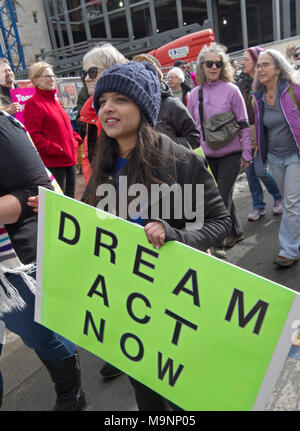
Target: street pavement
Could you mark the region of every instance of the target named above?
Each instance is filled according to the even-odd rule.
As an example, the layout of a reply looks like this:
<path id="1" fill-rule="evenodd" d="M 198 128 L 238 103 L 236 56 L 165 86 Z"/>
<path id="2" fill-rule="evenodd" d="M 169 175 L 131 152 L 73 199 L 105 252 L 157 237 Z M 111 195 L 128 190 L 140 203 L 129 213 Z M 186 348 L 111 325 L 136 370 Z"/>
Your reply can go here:
<path id="1" fill-rule="evenodd" d="M 265 191 L 265 199 L 267 203 L 267 214 L 255 222 L 247 222 L 247 216 L 251 207 L 251 200 L 245 176 L 241 175 L 234 190 L 235 202 L 244 226 L 246 238 L 228 251 L 227 261 L 238 266 L 299 292 L 300 262 L 287 269 L 280 269 L 273 264 L 273 260 L 278 252 L 278 232 L 280 221 L 280 216 L 272 216 L 272 198 Z M 4 378 L 4 397 L 2 411 L 47 411 L 52 409 L 55 399 L 53 385 L 45 368 L 32 350 L 26 347 L 18 336 L 7 331 L 0 365 Z M 106 381 L 100 376 L 99 371 L 104 362 L 99 358 L 83 349 L 78 348 L 82 371 L 82 384 L 86 394 L 89 411 L 136 411 L 137 409 L 132 389 L 127 377 L 123 375 Z M 296 356 L 287 358 L 283 369 L 266 410 L 296 411 L 300 409 L 300 356 Z M 80 198 L 83 188 L 83 176 L 77 176 L 78 180 L 76 197 Z"/>

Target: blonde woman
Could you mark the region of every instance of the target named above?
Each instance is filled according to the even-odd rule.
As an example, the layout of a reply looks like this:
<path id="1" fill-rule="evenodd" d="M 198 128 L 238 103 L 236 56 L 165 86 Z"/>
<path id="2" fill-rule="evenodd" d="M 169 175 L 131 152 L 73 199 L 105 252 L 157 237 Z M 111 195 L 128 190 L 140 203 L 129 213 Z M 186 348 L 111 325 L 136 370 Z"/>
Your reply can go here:
<path id="1" fill-rule="evenodd" d="M 66 196 L 74 197 L 75 192 L 77 153 L 78 145 L 82 144 L 82 139 L 73 129 L 68 115 L 60 103 L 57 99 L 55 87 L 55 78 L 52 66 L 45 62 L 38 62 L 31 65 L 29 72 L 29 77 L 36 88 L 36 92 L 34 96 L 25 103 L 24 122 L 45 165 L 52 173 Z"/>
<path id="2" fill-rule="evenodd" d="M 232 219 L 232 228 L 231 235 L 218 247 L 214 251 L 216 256 L 222 258 L 226 256 L 223 247 L 231 247 L 244 238 L 243 229 L 234 207 L 232 196 L 234 185 L 241 168 L 245 169 L 250 165 L 252 157 L 251 150 L 251 141 L 247 110 L 244 100 L 238 88 L 234 83 L 233 69 L 229 58 L 221 45 L 213 43 L 209 46 L 203 47 L 197 59 L 197 71 L 196 75 L 199 86 L 191 91 L 188 103 L 188 108 L 200 131 L 200 144 L 217 182 L 220 193 Z M 206 142 L 201 125 L 216 114 L 220 114 L 226 112 L 233 112 L 240 127 L 239 131 L 230 142 L 218 149 L 212 149 Z M 203 118 L 200 117 L 199 108 L 199 90 L 202 94 Z"/>

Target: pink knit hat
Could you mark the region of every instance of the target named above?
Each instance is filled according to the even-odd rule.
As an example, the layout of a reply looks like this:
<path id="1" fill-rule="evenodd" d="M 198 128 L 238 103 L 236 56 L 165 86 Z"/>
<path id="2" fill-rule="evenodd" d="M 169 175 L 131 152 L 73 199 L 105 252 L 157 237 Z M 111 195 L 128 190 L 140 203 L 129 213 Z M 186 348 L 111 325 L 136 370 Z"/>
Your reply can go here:
<path id="1" fill-rule="evenodd" d="M 264 51 L 264 48 L 263 48 L 259 46 L 253 46 L 255 47 L 251 47 L 246 50 L 251 56 L 254 62 L 256 63 L 258 58 L 259 54 Z"/>

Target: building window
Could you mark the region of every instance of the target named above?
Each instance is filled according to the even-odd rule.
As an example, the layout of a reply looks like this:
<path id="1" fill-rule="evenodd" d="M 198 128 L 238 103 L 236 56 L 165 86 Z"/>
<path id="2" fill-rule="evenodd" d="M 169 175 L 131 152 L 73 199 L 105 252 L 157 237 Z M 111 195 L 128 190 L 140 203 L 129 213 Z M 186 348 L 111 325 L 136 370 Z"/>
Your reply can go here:
<path id="1" fill-rule="evenodd" d="M 17 12 L 16 5 L 13 1 L 12 6 L 13 4 L 13 9 L 15 17 L 15 20 L 17 24 L 18 22 L 18 17 Z"/>
<path id="2" fill-rule="evenodd" d="M 34 23 L 38 23 L 38 13 L 36 12 L 32 12 L 33 18 Z"/>

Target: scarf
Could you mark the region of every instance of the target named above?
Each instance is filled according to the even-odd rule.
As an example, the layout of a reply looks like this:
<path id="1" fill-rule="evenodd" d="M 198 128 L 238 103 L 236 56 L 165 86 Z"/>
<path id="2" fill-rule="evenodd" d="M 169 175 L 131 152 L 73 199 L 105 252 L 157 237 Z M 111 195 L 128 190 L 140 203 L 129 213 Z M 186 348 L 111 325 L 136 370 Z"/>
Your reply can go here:
<path id="1" fill-rule="evenodd" d="M 16 288 L 10 283 L 5 274 L 13 274 L 21 276 L 23 280 L 30 290 L 35 294 L 36 287 L 36 283 L 34 278 L 29 275 L 35 270 L 35 263 L 28 265 L 23 265 L 19 259 L 12 245 L 9 235 L 5 226 L 0 224 L 0 318 L 3 313 L 6 313 L 14 309 L 23 309 L 26 305 Z M 0 111 L 0 115 L 8 116 L 17 126 L 22 128 L 33 146 L 34 146 L 33 142 L 28 132 L 25 128 L 22 123 L 4 111 Z M 57 193 L 62 193 L 61 189 L 52 174 L 45 168 L 54 189 Z"/>

